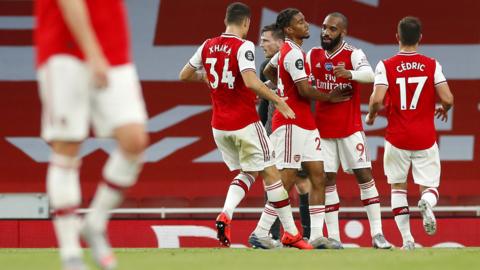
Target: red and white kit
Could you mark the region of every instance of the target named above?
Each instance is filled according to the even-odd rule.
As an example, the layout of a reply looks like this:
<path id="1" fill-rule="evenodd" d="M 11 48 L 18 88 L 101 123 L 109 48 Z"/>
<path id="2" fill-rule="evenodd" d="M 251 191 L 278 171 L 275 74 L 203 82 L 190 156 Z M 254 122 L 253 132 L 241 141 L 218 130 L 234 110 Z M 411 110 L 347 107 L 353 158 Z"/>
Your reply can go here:
<path id="1" fill-rule="evenodd" d="M 220 36 L 206 40 L 198 49 L 189 61 L 190 65 L 196 69 L 204 68 L 208 76 L 213 108 L 212 127 L 215 141 L 222 154 L 224 160 L 230 170 L 242 169 L 244 171 L 261 171 L 266 167 L 274 165 L 273 148 L 259 119 L 256 109 L 255 102 L 256 94 L 245 86 L 241 72 L 249 70 L 255 71 L 255 63 L 254 58 L 255 47 L 253 43 L 230 34 L 223 34 Z"/>
<path id="2" fill-rule="evenodd" d="M 307 61 L 311 68 L 311 79 L 317 89 L 322 92 L 329 93 L 337 87 L 343 88 L 350 87 L 353 89 L 353 94 L 350 100 L 338 103 L 324 102 L 318 101 L 316 104 L 316 111 L 315 120 L 321 136 L 322 151 L 324 151 L 325 162 L 324 164 L 326 172 L 336 172 L 341 164 L 345 172 L 349 173 L 353 173 L 352 169 L 367 168 L 371 168 L 371 163 L 366 141 L 362 126 L 360 106 L 360 89 L 359 84 L 355 79 L 355 73 L 352 71 L 352 79 L 338 78 L 334 75 L 333 70 L 334 66 L 344 66 L 346 70 L 360 71 L 369 70 L 374 73 L 363 51 L 344 42 L 334 53 L 330 54 L 320 47 L 312 48 L 307 54 Z"/>
<path id="3" fill-rule="evenodd" d="M 56 140 L 79 141 L 85 139 L 88 135 L 90 124 L 92 123 L 98 136 L 109 136 L 116 127 L 131 123 L 145 123 L 147 116 L 136 69 L 131 62 L 128 31 L 126 20 L 126 12 L 123 1 L 118 0 L 86 1 L 89 15 L 92 25 L 103 52 L 111 66 L 108 72 L 108 88 L 99 90 L 93 88 L 92 77 L 84 61 L 84 56 L 67 27 L 63 19 L 56 0 L 35 0 L 36 25 L 35 36 L 37 73 L 43 110 L 42 115 L 42 137 L 47 140 Z"/>
<path id="4" fill-rule="evenodd" d="M 274 146 L 277 160 L 277 166 L 279 169 L 288 168 L 301 168 L 301 162 L 308 161 L 318 161 L 323 160 L 320 144 L 320 136 L 311 111 L 310 100 L 301 96 L 296 88 L 295 83 L 302 80 L 308 80 L 308 76 L 310 69 L 305 60 L 305 54 L 300 47 L 291 40 L 287 39 L 285 43 L 282 47 L 277 57 L 272 58 L 271 63 L 274 66 L 278 66 L 278 82 L 277 84 L 279 96 L 289 98 L 285 101 L 292 109 L 295 113 L 295 119 L 287 119 L 281 115 L 281 113 L 275 110 L 272 121 L 272 128 L 273 132 L 270 137 Z"/>
<path id="5" fill-rule="evenodd" d="M 401 52 L 391 58 L 378 62 L 375 73 L 375 85 L 384 85 L 388 86 L 385 103 L 388 121 L 384 159 L 384 167 L 389 183 L 402 183 L 406 181 L 408 171 L 411 163 L 413 167 L 412 171 L 415 183 L 431 187 L 438 187 L 440 174 L 440 162 L 434 124 L 435 100 L 436 100 L 435 85 L 445 83 L 446 79 L 442 72 L 442 68 L 436 60 L 414 52 L 409 53 Z"/>

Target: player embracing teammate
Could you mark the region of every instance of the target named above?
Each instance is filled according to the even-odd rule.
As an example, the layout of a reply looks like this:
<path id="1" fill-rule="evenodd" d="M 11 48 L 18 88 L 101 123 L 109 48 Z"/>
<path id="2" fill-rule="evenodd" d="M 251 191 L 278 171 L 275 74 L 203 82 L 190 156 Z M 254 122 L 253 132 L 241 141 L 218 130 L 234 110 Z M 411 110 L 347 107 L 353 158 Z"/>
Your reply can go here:
<path id="1" fill-rule="evenodd" d="M 306 54 L 301 47 L 303 40 L 309 37 L 309 26 L 300 10 L 290 8 L 280 11 L 275 26 L 285 34 L 285 43 L 265 68 L 264 73 L 277 86 L 277 96 L 255 77 L 254 44 L 244 39 L 250 26 L 250 8 L 239 2 L 228 5 L 225 21 L 226 31 L 221 36 L 205 40 L 179 74 L 182 81 L 203 81 L 210 86 L 213 106 L 212 128 L 215 141 L 228 167 L 232 170 L 241 170 L 230 185 L 223 209 L 215 221 L 221 245 L 230 246 L 231 238 L 230 227 L 234 210 L 246 194 L 258 175 L 263 177 L 268 200 L 258 224 L 248 241 L 254 246 L 261 248 L 274 248 L 279 246 L 269 235 L 270 228 L 278 215 L 284 227 L 283 244 L 303 249 L 320 248 L 342 248 L 338 225 L 339 198 L 336 189 L 336 174 L 340 164 L 347 173 L 354 173 L 359 184 L 361 198 L 369 218 L 373 247 L 387 249 L 393 246 L 383 237 L 378 193 L 371 173 L 371 164 L 361 121 L 359 83 L 373 82 L 374 74 L 364 53 L 343 41 L 348 27 L 347 18 L 340 13 L 329 13 L 322 26 L 321 48 L 314 48 Z M 405 249 L 413 249 L 414 243 L 408 224 L 408 206 L 406 202 L 406 176 L 411 162 L 416 183 L 421 185 L 422 197 L 419 203 L 427 233 L 434 234 L 436 226 L 432 208 L 437 203 L 440 167 L 433 123 L 434 114 L 446 118 L 453 99 L 438 62 L 415 53 L 420 36 L 418 19 L 406 18 L 399 23 L 399 39 L 401 51 L 397 56 L 379 63 L 375 77 L 375 88 L 370 101 L 370 111 L 366 119 L 367 124 L 372 125 L 385 97 L 389 122 L 386 139 L 385 172 L 392 187 L 392 206 L 397 224 L 402 234 Z M 293 222 L 287 191 L 294 185 L 298 170 L 305 170 L 311 183 L 309 202 L 311 229 L 309 244 L 304 241 Z M 255 110 L 255 94 L 273 102 L 276 108 L 272 121 L 272 135 L 268 138 Z M 443 105 L 435 110 L 432 89 L 436 89 Z M 427 131 L 413 139 L 414 127 L 427 127 Z M 317 102 L 315 117 L 311 112 L 310 104 L 312 100 Z M 329 238 L 323 236 L 324 219 L 326 219 Z"/>

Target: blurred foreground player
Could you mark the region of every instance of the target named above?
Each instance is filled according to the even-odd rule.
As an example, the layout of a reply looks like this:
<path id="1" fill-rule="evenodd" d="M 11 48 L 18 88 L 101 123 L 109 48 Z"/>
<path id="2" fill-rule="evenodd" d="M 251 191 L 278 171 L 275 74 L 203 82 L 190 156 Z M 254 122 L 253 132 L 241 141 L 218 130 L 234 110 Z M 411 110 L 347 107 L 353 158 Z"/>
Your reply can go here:
<path id="1" fill-rule="evenodd" d="M 148 142 L 148 137 L 145 131 L 146 111 L 135 68 L 131 60 L 125 8 L 123 2 L 118 0 L 38 0 L 35 5 L 36 23 L 35 41 L 37 54 L 37 71 L 39 88 L 42 105 L 42 137 L 51 144 L 53 150 L 47 173 L 47 191 L 53 211 L 53 223 L 59 246 L 63 269 L 74 270 L 85 270 L 79 238 L 80 234 L 90 247 L 95 261 L 101 269 L 115 269 L 116 260 L 106 237 L 106 226 L 110 216 L 109 211 L 119 205 L 123 198 L 123 191 L 135 183 L 142 166 L 142 154 Z M 112 137 L 117 140 L 117 147 L 110 155 L 103 169 L 103 182 L 99 185 L 88 214 L 82 223 L 76 211 L 81 202 L 79 179 L 79 168 L 81 163 L 79 151 L 82 142 L 89 134 L 90 125 L 94 126 L 95 135 Z"/>

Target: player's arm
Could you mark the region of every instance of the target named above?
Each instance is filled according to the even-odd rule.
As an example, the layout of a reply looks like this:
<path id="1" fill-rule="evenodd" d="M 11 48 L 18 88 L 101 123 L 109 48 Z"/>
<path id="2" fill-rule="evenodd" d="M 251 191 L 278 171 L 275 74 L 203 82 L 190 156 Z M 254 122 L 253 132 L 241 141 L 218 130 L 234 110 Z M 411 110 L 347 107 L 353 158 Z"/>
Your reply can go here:
<path id="1" fill-rule="evenodd" d="M 208 79 L 205 72 L 201 70 L 203 69 L 202 57 L 202 51 L 204 46 L 207 41 L 206 41 L 200 46 L 199 46 L 194 54 L 185 65 L 182 69 L 179 74 L 179 80 L 186 82 L 204 82 L 208 83 Z"/>
<path id="2" fill-rule="evenodd" d="M 369 104 L 369 111 L 364 122 L 368 125 L 373 125 L 378 113 L 382 108 L 384 99 L 389 86 L 387 81 L 385 66 L 381 60 L 377 65 L 375 73 L 374 90 L 370 97 Z"/>
<path id="3" fill-rule="evenodd" d="M 99 88 L 104 88 L 108 85 L 107 72 L 109 65 L 107 59 L 106 59 L 95 34 L 89 18 L 88 10 L 84 0 L 57 0 L 60 10 L 68 28 L 73 36 L 84 56 L 87 64 L 93 70 L 93 78 L 95 86 Z"/>
<path id="4" fill-rule="evenodd" d="M 254 92 L 260 97 L 267 100 L 271 101 L 280 113 L 286 118 L 291 119 L 295 119 L 295 114 L 282 98 L 278 96 L 272 91 L 262 82 L 258 79 L 255 72 L 251 69 L 248 69 L 241 72 L 242 78 L 246 87 L 250 89 Z"/>
<path id="5" fill-rule="evenodd" d="M 295 82 L 295 85 L 299 92 L 300 96 L 313 100 L 317 100 L 327 102 L 342 102 L 347 100 L 351 98 L 352 94 L 352 88 L 341 89 L 337 87 L 329 93 L 320 92 L 315 88 L 308 83 L 308 78 Z"/>
<path id="6" fill-rule="evenodd" d="M 441 118 L 442 121 L 448 121 L 448 112 L 451 108 L 453 106 L 454 100 L 453 94 L 451 92 L 447 82 L 444 75 L 443 76 L 442 68 L 438 62 L 436 62 L 436 68 L 435 72 L 434 77 L 435 88 L 441 102 L 441 106 L 436 108 L 435 115 L 437 118 Z"/>
<path id="7" fill-rule="evenodd" d="M 355 81 L 363 83 L 370 83 L 374 81 L 374 74 L 373 70 L 370 65 L 365 54 L 364 54 L 362 50 L 357 49 L 352 52 L 351 59 L 353 70 L 349 70 L 345 69 L 345 66 L 335 66 L 333 71 L 335 76 L 340 78 L 344 78 Z"/>
<path id="8" fill-rule="evenodd" d="M 344 89 L 340 90 L 339 88 L 335 89 L 329 93 L 324 93 L 320 91 L 311 86 L 308 80 L 308 75 L 305 71 L 305 65 L 302 53 L 298 50 L 291 50 L 285 57 L 284 63 L 284 68 L 290 75 L 295 84 L 298 91 L 301 96 L 312 100 L 316 100 L 332 102 L 339 102 L 347 100 L 351 97 L 352 93 L 352 89 Z"/>
<path id="9" fill-rule="evenodd" d="M 184 82 L 208 82 L 206 75 L 206 73 L 198 70 L 189 63 L 187 63 L 180 72 L 179 75 L 179 80 L 183 81 Z"/>
<path id="10" fill-rule="evenodd" d="M 277 52 L 270 60 L 268 64 L 265 67 L 263 71 L 262 71 L 265 77 L 274 84 L 276 85 L 277 83 L 277 74 L 278 68 L 279 52 Z"/>
<path id="11" fill-rule="evenodd" d="M 388 87 L 387 85 L 379 84 L 378 84 L 374 86 L 374 89 L 369 101 L 369 111 L 366 117 L 365 121 L 367 125 L 373 125 L 374 122 L 377 116 L 383 105 L 383 101 L 385 97 Z"/>
<path id="12" fill-rule="evenodd" d="M 270 90 L 264 83 L 260 81 L 256 75 L 255 70 L 255 47 L 253 43 L 249 41 L 245 41 L 240 47 L 237 54 L 238 66 L 244 83 L 246 87 L 250 89 L 258 96 L 264 99 L 266 99 L 272 102 L 280 113 L 285 117 L 291 119 L 295 118 L 295 115 L 293 111 L 286 103 L 286 102 Z"/>

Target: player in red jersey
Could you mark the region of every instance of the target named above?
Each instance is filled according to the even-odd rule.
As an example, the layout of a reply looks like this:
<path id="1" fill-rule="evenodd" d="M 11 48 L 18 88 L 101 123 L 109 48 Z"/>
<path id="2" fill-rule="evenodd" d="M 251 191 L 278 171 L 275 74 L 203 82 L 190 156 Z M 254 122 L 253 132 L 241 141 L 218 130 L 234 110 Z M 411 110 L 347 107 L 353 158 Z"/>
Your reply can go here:
<path id="1" fill-rule="evenodd" d="M 418 46 L 422 36 L 420 19 L 413 17 L 405 17 L 398 22 L 397 33 L 397 39 L 399 43 L 399 53 L 391 58 L 379 62 L 376 68 L 374 90 L 370 98 L 369 112 L 366 118 L 366 123 L 372 126 L 386 96 L 386 111 L 388 122 L 385 139 L 384 167 L 388 182 L 392 187 L 391 205 L 395 218 L 396 223 L 403 238 L 403 249 L 411 250 L 415 248 L 414 239 L 411 235 L 409 221 L 409 211 L 407 199 L 407 176 L 411 164 L 414 181 L 418 185 L 422 196 L 418 203 L 423 219 L 424 228 L 427 234 L 432 235 L 436 232 L 436 221 L 432 209 L 437 203 L 439 194 L 437 189 L 439 185 L 441 168 L 434 123 L 434 117 L 441 118 L 443 122 L 447 120 L 447 113 L 453 104 L 453 97 L 439 63 L 434 59 L 417 53 Z M 441 102 L 441 106 L 435 108 L 436 92 Z"/>
<path id="2" fill-rule="evenodd" d="M 230 185 L 222 212 L 217 217 L 216 226 L 220 243 L 227 247 L 231 245 L 230 230 L 230 224 L 235 208 L 245 196 L 254 181 L 259 174 L 263 177 L 268 200 L 279 217 L 285 231 L 281 241 L 284 245 L 297 247 L 303 249 L 311 249 L 310 245 L 303 240 L 294 223 L 288 195 L 282 183 L 280 174 L 276 168 L 273 148 L 264 128 L 259 120 L 255 104 L 256 94 L 273 102 L 277 109 L 286 119 L 295 119 L 295 114 L 286 103 L 269 89 L 256 77 L 254 55 L 255 48 L 252 42 L 245 40 L 250 24 L 250 8 L 243 3 L 235 2 L 228 6 L 225 19 L 226 29 L 222 35 L 208 39 L 201 45 L 180 73 L 180 80 L 185 81 L 205 81 L 205 76 L 211 91 L 213 107 L 212 128 L 215 141 L 222 154 L 224 160 L 230 170 L 241 170 Z M 206 74 L 196 72 L 204 67 Z"/>
<path id="3" fill-rule="evenodd" d="M 312 185 L 309 195 L 309 204 L 311 228 L 309 241 L 316 248 L 323 248 L 329 244 L 322 232 L 324 220 L 325 181 L 322 154 L 320 146 L 320 137 L 310 108 L 310 99 L 336 102 L 345 100 L 349 98 L 350 92 L 337 90 L 330 93 L 325 93 L 315 90 L 308 82 L 309 66 L 305 64 L 305 54 L 301 48 L 304 39 L 309 38 L 309 25 L 306 21 L 304 15 L 297 9 L 290 8 L 281 11 L 277 17 L 277 27 L 283 30 L 286 37 L 285 42 L 280 51 L 277 58 L 274 57 L 268 66 L 278 66 L 278 77 L 276 81 L 279 95 L 288 98 L 287 102 L 296 114 L 296 119 L 288 119 L 281 115 L 279 111 L 275 111 L 272 121 L 272 128 L 273 132 L 270 137 L 275 149 L 277 161 L 277 166 L 281 171 L 286 189 L 290 190 L 295 182 L 297 171 L 302 168 L 306 170 Z M 253 234 L 265 238 L 273 220 L 263 214 Z M 265 211 L 270 210 L 268 203 L 265 207 Z M 275 81 L 274 77 L 270 79 Z M 274 62 L 278 61 L 278 65 Z"/>
<path id="4" fill-rule="evenodd" d="M 146 112 L 138 79 L 134 66 L 131 62 L 127 25 L 123 1 L 115 0 L 39 0 L 35 2 L 36 25 L 35 38 L 38 81 L 42 106 L 42 137 L 51 144 L 53 151 L 47 173 L 47 191 L 53 211 L 53 221 L 64 269 L 75 270 L 85 269 L 79 238 L 80 234 L 90 246 L 96 263 L 103 269 L 113 269 L 117 264 L 105 234 L 110 211 L 121 203 L 124 190 L 135 183 L 142 164 L 141 156 L 148 142 L 148 137 L 145 131 Z M 93 125 L 96 135 L 114 137 L 119 145 L 111 154 L 103 169 L 104 180 L 99 186 L 91 205 L 91 210 L 85 217 L 82 223 L 76 212 L 81 202 L 79 182 L 79 169 L 81 161 L 79 154 L 81 143 L 88 135 L 90 125 Z"/>
<path id="5" fill-rule="evenodd" d="M 380 204 L 379 195 L 373 179 L 369 154 L 361 120 L 359 83 L 368 83 L 373 82 L 374 74 L 366 56 L 361 49 L 357 49 L 344 41 L 348 26 L 348 20 L 343 14 L 336 12 L 326 16 L 322 26 L 321 43 L 322 47 L 312 48 L 307 54 L 307 62 L 311 67 L 312 81 L 319 91 L 328 93 L 337 87 L 353 89 L 353 95 L 351 99 L 338 103 L 325 102 L 319 101 L 316 105 L 316 123 L 320 133 L 322 149 L 325 159 L 324 163 L 327 179 L 325 201 L 326 207 L 325 221 L 330 239 L 339 242 L 337 246 L 341 246 L 338 217 L 339 205 L 339 198 L 336 186 L 337 171 L 340 165 L 346 173 L 355 175 L 360 189 L 360 197 L 366 210 L 369 221 L 373 247 L 385 249 L 391 248 L 391 244 L 385 240 L 382 230 Z"/>

